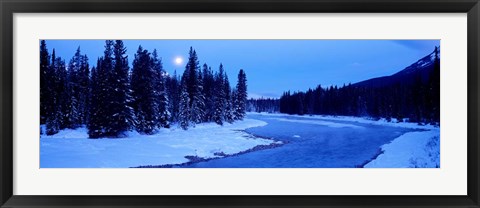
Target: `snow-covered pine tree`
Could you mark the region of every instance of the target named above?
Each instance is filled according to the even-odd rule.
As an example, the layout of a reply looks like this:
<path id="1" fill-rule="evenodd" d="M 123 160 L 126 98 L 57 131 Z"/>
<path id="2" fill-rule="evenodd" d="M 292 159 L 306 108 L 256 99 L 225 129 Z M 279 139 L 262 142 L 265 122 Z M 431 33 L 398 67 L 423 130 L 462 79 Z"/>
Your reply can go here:
<path id="1" fill-rule="evenodd" d="M 79 123 L 78 118 L 79 117 L 78 110 L 78 101 L 76 97 L 75 95 L 74 97 L 74 88 L 70 81 L 70 73 L 67 72 L 67 78 L 66 91 L 64 94 L 65 98 L 63 100 L 65 103 L 65 107 L 64 120 L 63 127 L 66 128 L 74 129 L 78 127 L 79 127 Z"/>
<path id="2" fill-rule="evenodd" d="M 74 55 L 69 62 L 68 66 L 67 77 L 67 89 L 66 93 L 69 95 L 67 100 L 68 104 L 68 108 L 66 116 L 67 117 L 65 125 L 68 128 L 75 128 L 79 127 L 82 123 L 83 117 L 82 119 L 82 114 L 81 109 L 84 104 L 80 101 L 81 92 L 80 89 L 80 72 L 81 64 L 83 57 L 80 51 L 80 47 L 78 47 Z"/>
<path id="3" fill-rule="evenodd" d="M 191 109 L 192 111 L 191 116 L 191 120 L 195 123 L 200 123 L 204 121 L 205 117 L 205 107 L 206 109 L 205 102 L 205 97 L 203 93 L 203 82 L 200 70 L 196 73 L 198 74 L 197 79 L 196 89 L 193 102 L 192 103 Z"/>
<path id="4" fill-rule="evenodd" d="M 97 109 L 97 99 L 96 101 L 98 91 L 97 84 L 98 80 L 97 79 L 97 70 L 95 66 L 91 68 L 91 76 L 89 82 L 88 90 L 89 94 L 88 99 L 88 109 L 86 117 L 87 119 L 86 123 L 87 125 L 87 129 L 91 130 L 95 129 L 94 127 L 96 123 L 95 124 L 95 119 L 96 117 L 94 113 Z M 99 65 L 98 63 L 100 59 L 97 60 L 97 65 Z"/>
<path id="5" fill-rule="evenodd" d="M 203 93 L 205 100 L 205 111 L 204 122 L 208 122 L 213 121 L 213 116 L 215 109 L 214 99 L 213 92 L 214 80 L 214 76 L 212 71 L 211 68 L 209 68 L 207 64 L 203 64 L 203 73 L 202 71 L 203 79 Z"/>
<path id="6" fill-rule="evenodd" d="M 52 55 L 52 66 L 55 71 L 55 85 L 54 94 L 56 99 L 55 102 L 55 111 L 60 111 L 55 114 L 58 116 L 59 129 L 64 129 L 69 127 L 69 117 L 68 113 L 70 112 L 70 100 L 67 83 L 68 79 L 67 70 L 66 71 L 65 61 L 60 58 L 55 56 L 55 50 L 53 50 Z"/>
<path id="7" fill-rule="evenodd" d="M 101 63 L 101 67 L 99 67 L 97 77 L 101 83 L 99 86 L 101 93 L 99 109 L 100 113 L 96 116 L 102 116 L 101 121 L 102 131 L 99 137 L 117 137 L 119 129 L 127 129 L 116 125 L 118 121 L 118 104 L 116 101 L 117 99 L 113 93 L 116 89 L 115 88 L 113 79 L 115 78 L 113 69 L 114 67 L 113 48 L 114 42 L 111 40 L 105 40 L 105 48 Z M 114 120 L 116 117 L 117 121 Z"/>
<path id="8" fill-rule="evenodd" d="M 184 72 L 182 78 L 182 83 L 185 78 L 186 83 L 187 91 L 190 100 L 189 107 L 191 111 L 190 116 L 191 121 L 195 123 L 199 123 L 203 121 L 204 113 L 203 109 L 204 107 L 204 98 L 202 94 L 202 87 L 201 83 L 199 79 L 199 72 L 200 74 L 198 58 L 196 51 L 190 46 L 189 58 Z"/>
<path id="9" fill-rule="evenodd" d="M 224 92 L 225 98 L 224 96 L 225 108 L 225 116 L 224 120 L 229 123 L 233 123 L 234 119 L 233 109 L 232 104 L 231 90 L 227 74 L 225 71 L 224 80 Z"/>
<path id="10" fill-rule="evenodd" d="M 181 92 L 180 99 L 178 117 L 178 121 L 182 129 L 187 130 L 190 124 L 190 113 L 191 111 L 189 105 L 189 98 L 187 90 L 186 79 L 182 79 L 181 83 L 180 92 Z"/>
<path id="11" fill-rule="evenodd" d="M 219 125 L 223 125 L 224 120 L 225 116 L 225 110 L 226 102 L 225 104 L 224 79 L 224 71 L 223 66 L 224 65 L 220 64 L 218 73 L 217 71 L 215 75 L 215 80 L 213 89 L 213 93 L 215 108 L 213 114 L 213 121 Z"/>
<path id="12" fill-rule="evenodd" d="M 50 58 L 48 50 L 46 45 L 46 41 L 42 39 L 40 47 L 40 123 L 44 125 L 48 116 L 49 118 L 49 114 L 53 113 L 53 97 L 54 73 L 52 73 L 50 63 Z"/>
<path id="13" fill-rule="evenodd" d="M 124 45 L 122 40 L 117 40 L 113 43 L 113 41 L 107 44 L 113 44 L 112 53 L 113 51 L 113 59 L 111 59 L 114 68 L 108 74 L 108 82 L 112 91 L 110 93 L 112 103 L 111 108 L 113 114 L 111 114 L 110 124 L 111 134 L 116 137 L 121 136 L 127 131 L 133 128 L 135 121 L 135 117 L 133 109 L 131 106 L 132 102 L 131 88 L 130 84 L 129 75 L 128 56 L 126 54 L 126 48 Z M 109 64 L 104 61 L 104 63 L 108 66 Z"/>
<path id="14" fill-rule="evenodd" d="M 169 103 L 168 108 L 171 115 L 169 120 L 170 122 L 174 122 L 178 121 L 178 115 L 180 99 L 180 84 L 178 80 L 179 80 L 177 75 L 176 70 L 175 70 L 172 76 L 167 76 L 166 78 L 167 92 Z"/>
<path id="15" fill-rule="evenodd" d="M 132 79 L 132 86 L 134 102 L 134 109 L 137 120 L 136 128 L 138 132 L 149 134 L 153 134 L 158 126 L 159 105 L 158 102 L 158 95 L 156 92 L 157 82 L 156 84 L 157 76 L 156 78 L 157 73 L 153 69 L 150 54 L 148 51 L 139 46 L 133 62 Z"/>
<path id="16" fill-rule="evenodd" d="M 182 76 L 182 85 L 185 80 L 185 82 L 187 89 L 186 89 L 189 96 L 190 102 L 190 107 L 193 100 L 193 98 L 197 90 L 196 88 L 197 80 L 198 56 L 197 58 L 196 52 L 191 46 L 190 48 L 188 61 L 186 65 L 185 70 Z"/>
<path id="17" fill-rule="evenodd" d="M 246 111 L 246 104 L 248 95 L 247 92 L 247 82 L 246 75 L 243 69 L 240 69 L 238 76 L 237 84 L 236 86 L 236 90 L 235 107 L 234 111 L 235 117 L 235 118 L 241 120 L 245 117 Z"/>
<path id="18" fill-rule="evenodd" d="M 80 64 L 80 69 L 78 74 L 79 94 L 79 104 L 80 124 L 87 124 L 88 107 L 89 93 L 90 72 L 90 68 L 87 55 L 85 54 L 82 58 Z"/>
<path id="19" fill-rule="evenodd" d="M 105 71 L 102 67 L 103 65 L 103 58 L 97 58 L 97 67 L 93 67 L 92 70 L 91 80 L 89 89 L 90 93 L 89 99 L 88 122 L 87 126 L 88 130 L 89 138 L 98 138 L 104 136 L 105 130 L 105 124 L 107 121 L 104 113 L 106 102 L 106 97 L 105 93 L 108 91 L 105 89 L 106 85 L 106 77 L 107 75 Z"/>
<path id="20" fill-rule="evenodd" d="M 65 79 L 58 79 L 60 78 L 57 73 L 57 70 L 60 59 L 57 59 L 55 55 L 55 50 L 54 48 L 51 56 L 52 60 L 48 70 L 52 74 L 51 79 L 49 83 L 51 90 L 49 94 L 52 96 L 48 107 L 50 108 L 46 118 L 46 135 L 52 135 L 58 133 L 61 127 L 61 123 L 63 118 L 62 106 L 60 102 L 61 101 L 59 92 L 65 88 L 58 88 L 64 86 L 64 82 L 59 82 Z M 63 72 L 62 75 L 66 75 Z"/>
<path id="21" fill-rule="evenodd" d="M 167 128 L 169 127 L 169 123 L 170 113 L 168 106 L 169 106 L 169 102 L 166 87 L 166 78 L 167 74 L 163 69 L 162 61 L 158 57 L 157 51 L 158 50 L 154 49 L 151 60 L 152 60 L 152 64 L 153 70 L 155 74 L 155 95 L 157 100 L 158 106 L 158 111 L 157 120 L 158 127 L 162 127 Z"/>

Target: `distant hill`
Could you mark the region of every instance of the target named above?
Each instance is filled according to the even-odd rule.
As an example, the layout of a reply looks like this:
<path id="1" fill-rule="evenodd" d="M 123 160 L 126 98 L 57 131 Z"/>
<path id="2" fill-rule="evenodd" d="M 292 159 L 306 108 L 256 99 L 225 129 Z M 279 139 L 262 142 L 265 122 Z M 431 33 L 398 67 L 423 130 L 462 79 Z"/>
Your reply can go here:
<path id="1" fill-rule="evenodd" d="M 392 75 L 370 79 L 350 85 L 345 85 L 341 87 L 331 86 L 326 88 L 318 87 L 314 89 L 309 89 L 303 92 L 299 91 L 293 92 L 285 91 L 279 101 L 279 111 L 282 113 L 304 115 L 304 114 L 315 115 L 337 115 L 369 117 L 378 119 L 385 118 L 388 122 L 394 117 L 397 121 L 408 120 L 409 122 L 428 123 L 436 125 L 440 125 L 440 62 L 439 49 L 437 46 L 434 51 L 421 59 L 402 70 Z M 255 109 L 262 111 L 265 106 L 277 104 L 273 101 L 254 100 L 251 105 L 261 105 Z"/>
<path id="2" fill-rule="evenodd" d="M 404 84 L 409 84 L 413 82 L 418 75 L 420 75 L 423 81 L 427 81 L 431 73 L 434 68 L 435 54 L 435 49 L 433 52 L 414 63 L 402 70 L 392 75 L 374 78 L 359 82 L 351 85 L 353 86 L 364 87 L 383 87 L 397 84 L 401 82 Z M 438 56 L 440 56 L 440 49 L 441 48 L 437 47 L 438 52 Z"/>

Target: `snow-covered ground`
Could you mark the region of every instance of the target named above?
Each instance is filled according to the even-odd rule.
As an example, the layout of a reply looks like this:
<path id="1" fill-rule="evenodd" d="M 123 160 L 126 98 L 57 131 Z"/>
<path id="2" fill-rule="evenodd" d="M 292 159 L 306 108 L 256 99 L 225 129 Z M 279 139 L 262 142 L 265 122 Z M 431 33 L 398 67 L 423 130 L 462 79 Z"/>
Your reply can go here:
<path id="1" fill-rule="evenodd" d="M 364 166 L 366 168 L 436 168 L 440 167 L 440 132 L 438 128 L 434 130 L 411 132 L 406 133 L 392 141 L 392 142 L 381 147 L 383 154 L 381 154 L 374 160 Z"/>
<path id="2" fill-rule="evenodd" d="M 88 139 L 87 129 L 83 128 L 62 130 L 57 134 L 49 136 L 41 135 L 40 144 L 40 168 L 96 168 L 100 167 L 115 168 L 124 168 L 151 165 L 178 164 L 190 161 L 184 156 L 195 156 L 203 158 L 221 157 L 217 153 L 233 154 L 247 150 L 259 145 L 267 145 L 278 142 L 271 140 L 254 137 L 249 134 L 239 130 L 266 125 L 267 123 L 253 119 L 245 119 L 242 121 L 238 121 L 232 124 L 225 124 L 223 127 L 213 123 L 200 124 L 186 131 L 178 128 L 162 129 L 155 135 L 142 135 L 135 132 L 129 132 L 128 138 L 111 139 L 107 138 L 99 139 Z"/>

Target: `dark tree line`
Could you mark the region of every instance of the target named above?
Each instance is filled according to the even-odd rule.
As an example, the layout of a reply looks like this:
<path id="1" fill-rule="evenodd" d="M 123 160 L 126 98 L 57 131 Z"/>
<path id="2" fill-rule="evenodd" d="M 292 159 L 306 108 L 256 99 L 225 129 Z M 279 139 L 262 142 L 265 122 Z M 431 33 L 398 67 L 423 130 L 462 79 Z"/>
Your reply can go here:
<path id="1" fill-rule="evenodd" d="M 41 83 L 40 91 L 41 107 L 41 124 L 46 124 L 46 134 L 51 135 L 64 128 L 76 128 L 84 125 L 88 128 L 89 138 L 112 137 L 123 137 L 126 131 L 133 130 L 146 134 L 153 134 L 160 128 L 169 128 L 172 123 L 178 123 L 184 130 L 203 122 L 215 122 L 220 125 L 238 120 L 242 120 L 245 116 L 247 97 L 246 73 L 240 70 L 236 87 L 232 88 L 222 64 L 220 64 L 219 70 L 215 72 L 205 63 L 201 69 L 196 51 L 190 48 L 188 61 L 184 73 L 179 77 L 175 72 L 172 77 L 166 73 L 155 49 L 152 53 L 139 46 L 130 69 L 125 47 L 122 40 L 106 40 L 103 56 L 98 58 L 96 66 L 90 68 L 87 55 L 82 55 L 79 47 L 66 67 L 65 60 L 55 56 L 55 49 L 49 54 L 45 41 L 41 41 L 40 50 L 40 61 Z"/>
<path id="2" fill-rule="evenodd" d="M 399 120 L 406 118 L 411 122 L 426 123 L 435 123 L 440 121 L 440 68 L 438 50 L 437 47 L 434 52 L 433 68 L 426 77 L 417 72 L 412 78 L 414 80 L 395 82 L 397 83 L 380 86 L 371 86 L 343 85 L 342 87 L 332 86 L 324 88 L 320 85 L 314 89 L 309 89 L 304 92 L 284 92 L 279 101 L 280 113 L 297 114 L 302 115 L 307 114 L 311 115 L 315 114 L 332 115 L 361 116 L 367 116 L 375 118 L 385 118 L 388 120 L 395 118 Z"/>
<path id="3" fill-rule="evenodd" d="M 247 111 L 250 112 L 259 112 L 276 113 L 280 112 L 280 101 L 279 99 L 271 98 L 258 98 L 256 99 L 252 98 L 247 100 Z"/>

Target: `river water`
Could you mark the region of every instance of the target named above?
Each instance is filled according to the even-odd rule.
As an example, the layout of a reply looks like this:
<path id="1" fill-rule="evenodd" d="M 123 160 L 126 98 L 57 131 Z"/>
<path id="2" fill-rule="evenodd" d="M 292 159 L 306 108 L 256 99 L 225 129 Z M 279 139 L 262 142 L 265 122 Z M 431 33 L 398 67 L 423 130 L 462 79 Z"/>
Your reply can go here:
<path id="1" fill-rule="evenodd" d="M 403 134 L 413 130 L 404 128 L 366 124 L 362 124 L 357 122 L 341 121 L 308 117 L 270 115 L 260 114 L 249 114 L 248 118 L 261 120 L 269 123 L 265 126 L 246 129 L 246 132 L 259 136 L 266 137 L 285 142 L 283 146 L 275 148 L 257 151 L 230 157 L 229 157 L 191 164 L 184 167 L 197 168 L 350 168 L 359 167 L 371 160 L 379 154 L 380 146 L 389 142 Z"/>

